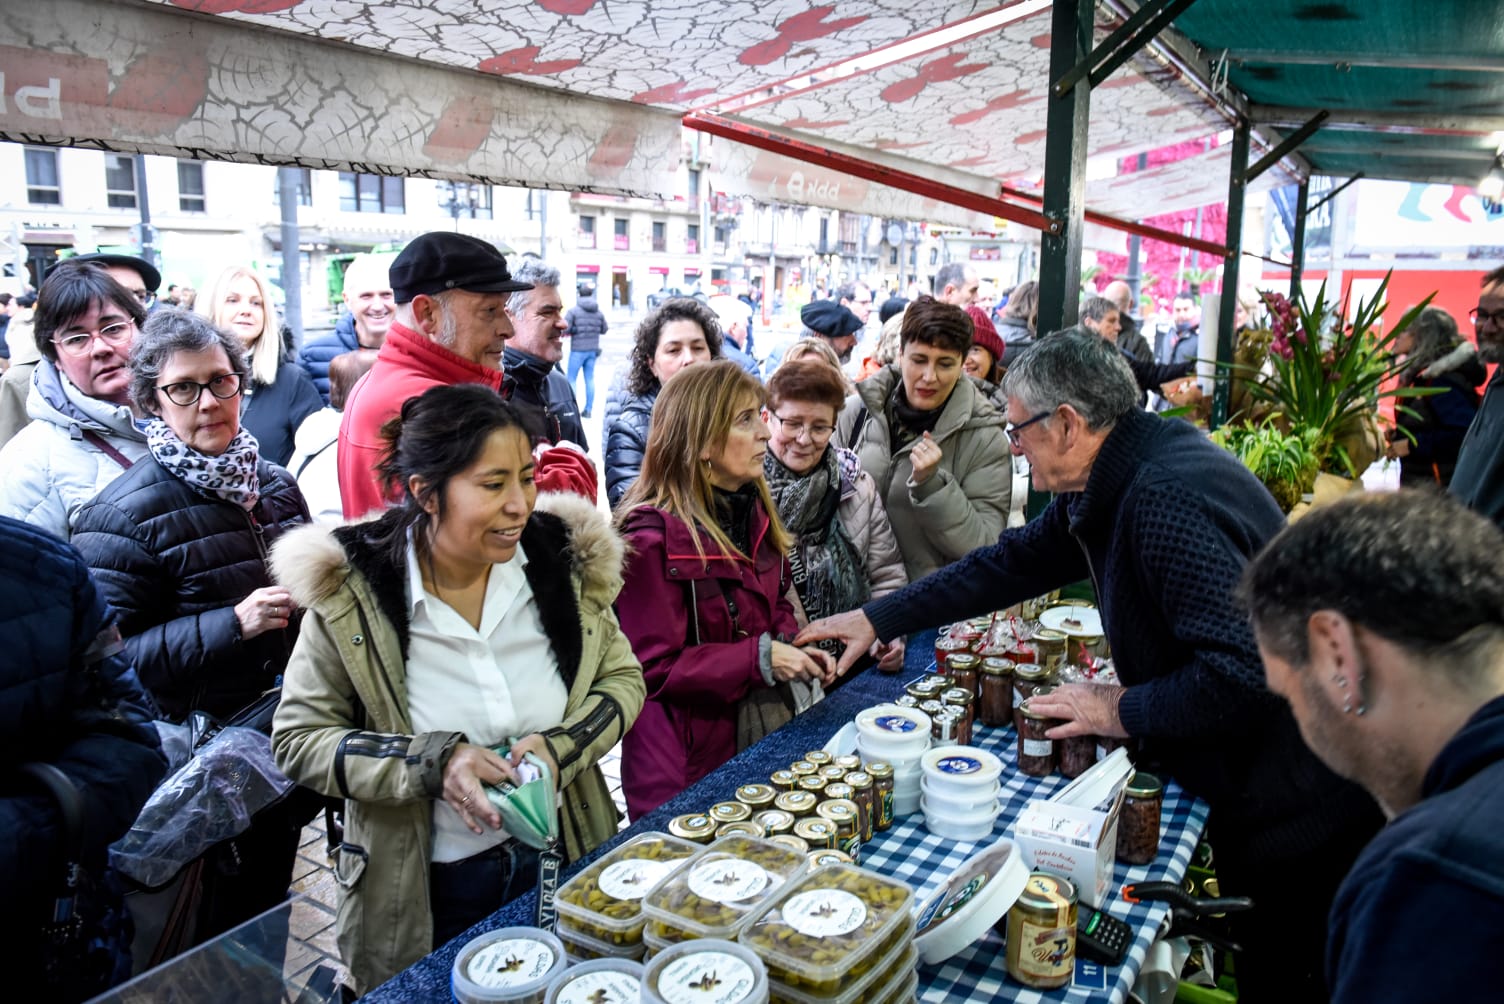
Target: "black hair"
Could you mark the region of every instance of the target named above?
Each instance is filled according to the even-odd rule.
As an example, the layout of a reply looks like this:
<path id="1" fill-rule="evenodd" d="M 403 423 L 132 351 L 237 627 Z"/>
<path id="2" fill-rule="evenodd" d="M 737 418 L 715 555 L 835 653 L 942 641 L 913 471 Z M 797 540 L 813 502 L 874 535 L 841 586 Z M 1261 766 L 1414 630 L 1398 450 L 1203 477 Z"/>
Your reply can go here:
<path id="1" fill-rule="evenodd" d="M 920 295 L 905 311 L 900 332 L 900 346 L 904 348 L 916 341 L 947 351 L 956 352 L 964 358 L 973 342 L 973 325 L 971 319 L 962 308 L 942 302 L 928 295 Z"/>
<path id="2" fill-rule="evenodd" d="M 1358 626 L 1432 662 L 1457 679 L 1493 663 L 1504 634 L 1504 569 L 1496 560 L 1504 541 L 1494 524 L 1442 492 L 1407 489 L 1398 492 L 1366 493 L 1316 508 L 1276 536 L 1244 570 L 1238 596 L 1251 617 L 1261 645 L 1297 668 L 1310 662 L 1307 622 L 1316 611 L 1333 610 Z"/>
<path id="3" fill-rule="evenodd" d="M 384 521 L 387 526 L 378 542 L 399 565 L 404 559 L 408 530 L 412 527 L 417 545 L 425 549 L 430 518 L 424 507 L 431 500 L 436 500 L 438 518 L 444 517 L 448 485 L 457 475 L 476 462 L 492 432 L 515 428 L 531 446 L 532 438 L 520 411 L 489 388 L 475 384 L 436 386 L 405 402 L 399 414 L 382 425 L 381 434 L 386 446 L 376 471 L 383 485 L 398 487 L 403 498 L 396 507 L 402 514 L 394 521 Z M 416 475 L 427 485 L 419 495 L 413 495 L 409 481 Z"/>
<path id="4" fill-rule="evenodd" d="M 1174 294 L 1173 301 L 1184 301 L 1192 303 L 1194 305 L 1198 303 L 1197 295 L 1188 290 L 1182 290 Z"/>
<path id="5" fill-rule="evenodd" d="M 146 310 L 130 291 L 116 281 L 99 265 L 89 262 L 65 262 L 49 271 L 37 295 L 37 308 L 34 321 L 34 337 L 39 351 L 48 360 L 56 362 L 57 354 L 52 338 L 58 330 L 66 327 L 97 304 L 111 304 L 128 316 L 139 329 L 146 320 Z"/>
<path id="6" fill-rule="evenodd" d="M 628 389 L 631 394 L 640 396 L 650 394 L 659 389 L 659 380 L 652 372 L 651 367 L 664 325 L 675 320 L 689 320 L 702 328 L 712 359 L 723 358 L 722 332 L 717 315 L 704 303 L 693 298 L 681 297 L 667 300 L 644 319 L 637 331 L 631 355 L 631 364 L 628 377 Z"/>

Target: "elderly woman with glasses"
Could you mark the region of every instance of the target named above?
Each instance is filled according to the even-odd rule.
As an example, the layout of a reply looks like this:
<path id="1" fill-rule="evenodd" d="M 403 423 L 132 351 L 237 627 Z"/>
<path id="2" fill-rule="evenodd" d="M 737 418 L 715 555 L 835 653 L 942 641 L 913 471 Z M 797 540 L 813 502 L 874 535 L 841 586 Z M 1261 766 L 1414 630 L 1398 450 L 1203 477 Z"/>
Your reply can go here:
<path id="1" fill-rule="evenodd" d="M 767 384 L 767 404 L 763 413 L 772 433 L 762 469 L 781 521 L 794 539 L 789 552 L 796 593 L 803 609 L 802 623 L 855 607 L 900 589 L 908 580 L 895 537 L 873 479 L 863 470 L 857 454 L 832 442 L 836 417 L 846 398 L 846 381 L 839 369 L 814 355 L 791 361 L 786 357 Z M 876 643 L 870 653 L 884 671 L 897 671 L 903 664 L 904 645 L 901 637 L 890 644 Z M 839 656 L 839 647 L 832 644 L 828 650 Z"/>
<path id="2" fill-rule="evenodd" d="M 0 452 L 0 513 L 29 523 L 65 540 L 70 537 L 78 510 L 146 453 L 145 436 L 136 428 L 130 399 L 128 357 L 146 312 L 134 296 L 97 265 L 67 262 L 50 271 L 39 292 L 34 331 L 41 360 L 33 372 L 27 406 L 31 420 Z"/>
<path id="3" fill-rule="evenodd" d="M 260 458 L 255 439 L 240 425 L 241 394 L 248 374 L 243 348 L 234 336 L 187 312 L 164 308 L 151 316 L 131 352 L 130 398 L 146 421 L 147 455 L 79 512 L 72 541 L 87 562 L 104 598 L 117 611 L 126 654 L 166 717 L 177 721 L 198 709 L 224 721 L 276 687 L 296 641 L 298 619 L 287 590 L 274 584 L 267 562 L 269 547 L 288 529 L 311 521 L 304 501 L 290 474 Z M 270 815 L 240 839 L 232 875 L 217 875 L 198 932 L 206 938 L 270 908 L 285 897 L 297 844 L 297 827 L 288 810 Z"/>

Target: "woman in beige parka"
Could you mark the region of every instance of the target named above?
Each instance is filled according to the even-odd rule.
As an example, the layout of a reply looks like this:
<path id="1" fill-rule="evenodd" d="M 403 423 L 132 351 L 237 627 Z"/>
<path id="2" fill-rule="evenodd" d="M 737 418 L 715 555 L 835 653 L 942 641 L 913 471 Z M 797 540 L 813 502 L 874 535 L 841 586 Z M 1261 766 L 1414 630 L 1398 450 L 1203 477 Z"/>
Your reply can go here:
<path id="1" fill-rule="evenodd" d="M 274 721 L 273 745 L 279 767 L 297 782 L 345 800 L 345 832 L 335 872 L 341 893 L 336 927 L 341 955 L 365 993 L 535 884 L 537 853 L 506 834 L 481 785 L 516 780 L 523 752 L 547 762 L 561 786 L 560 837 L 566 859 L 575 860 L 616 833 L 619 816 L 597 762 L 633 724 L 645 700 L 642 671 L 610 608 L 621 586 L 622 543 L 591 503 L 572 495 L 535 496 L 530 442 L 515 411 L 485 387 L 437 387 L 410 401 L 385 431 L 394 444 L 382 472 L 406 488 L 405 503 L 374 520 L 333 529 L 313 527 L 286 536 L 272 554 L 277 578 L 307 611 Z M 493 749 L 510 743 L 508 757 Z"/>

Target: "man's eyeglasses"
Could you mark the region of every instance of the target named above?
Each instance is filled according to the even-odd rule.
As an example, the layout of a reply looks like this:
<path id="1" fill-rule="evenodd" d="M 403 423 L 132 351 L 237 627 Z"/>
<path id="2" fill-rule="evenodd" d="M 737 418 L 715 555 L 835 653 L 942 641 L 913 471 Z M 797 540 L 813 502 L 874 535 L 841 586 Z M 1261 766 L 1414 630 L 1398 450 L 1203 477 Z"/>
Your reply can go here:
<path id="1" fill-rule="evenodd" d="M 97 338 L 112 346 L 118 346 L 129 342 L 134 332 L 134 323 L 128 320 L 111 324 L 92 332 L 78 332 L 66 335 L 61 338 L 54 337 L 52 341 L 61 351 L 72 357 L 83 357 L 88 355 L 92 349 L 93 341 Z"/>
<path id="2" fill-rule="evenodd" d="M 1039 413 L 1025 421 L 1016 425 L 1010 424 L 1004 428 L 1012 446 L 1019 446 L 1020 436 L 1023 430 L 1053 415 L 1053 408 Z"/>
<path id="3" fill-rule="evenodd" d="M 205 383 L 190 381 L 181 381 L 155 387 L 163 393 L 175 404 L 185 407 L 195 405 L 200 399 L 202 392 L 207 389 L 216 399 L 227 400 L 236 396 L 241 391 L 241 378 L 236 372 L 218 376 Z"/>
<path id="4" fill-rule="evenodd" d="M 129 291 L 136 300 L 143 306 L 149 308 L 154 302 L 156 298 L 155 292 L 143 289 L 133 289 Z"/>
<path id="5" fill-rule="evenodd" d="M 1475 326 L 1485 322 L 1491 322 L 1497 327 L 1504 327 L 1504 311 L 1488 311 L 1481 308 L 1474 308 L 1469 313 L 1470 319 Z"/>
<path id="6" fill-rule="evenodd" d="M 779 423 L 784 432 L 795 440 L 801 438 L 805 432 L 809 433 L 812 441 L 816 443 L 828 440 L 835 431 L 835 426 L 824 424 L 807 424 L 802 421 L 788 421 L 779 416 L 774 412 L 769 412 Z"/>

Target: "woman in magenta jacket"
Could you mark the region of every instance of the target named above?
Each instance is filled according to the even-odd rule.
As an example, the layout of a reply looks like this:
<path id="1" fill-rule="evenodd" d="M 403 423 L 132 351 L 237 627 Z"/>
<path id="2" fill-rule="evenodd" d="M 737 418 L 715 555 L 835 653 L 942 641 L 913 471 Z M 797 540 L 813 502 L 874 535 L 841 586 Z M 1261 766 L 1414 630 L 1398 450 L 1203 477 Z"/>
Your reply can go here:
<path id="1" fill-rule="evenodd" d="M 667 382 L 658 398 L 640 476 L 619 506 L 617 521 L 631 549 L 617 606 L 618 619 L 644 669 L 648 701 L 623 743 L 622 780 L 630 817 L 639 818 L 715 769 L 738 751 L 738 708 L 749 699 L 785 698 L 790 688 L 775 685 L 831 680 L 834 662 L 817 648 L 799 649 L 787 643 L 797 630 L 790 599 L 789 536 L 778 520 L 763 478 L 763 460 L 770 434 L 759 413 L 764 400 L 762 386 L 733 362 L 719 361 L 686 368 Z"/>

